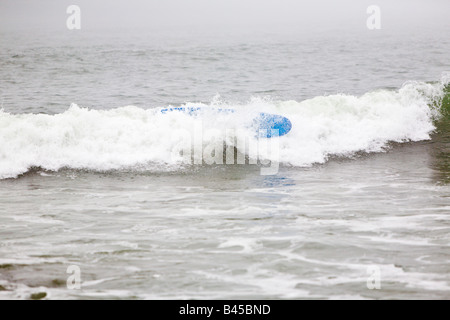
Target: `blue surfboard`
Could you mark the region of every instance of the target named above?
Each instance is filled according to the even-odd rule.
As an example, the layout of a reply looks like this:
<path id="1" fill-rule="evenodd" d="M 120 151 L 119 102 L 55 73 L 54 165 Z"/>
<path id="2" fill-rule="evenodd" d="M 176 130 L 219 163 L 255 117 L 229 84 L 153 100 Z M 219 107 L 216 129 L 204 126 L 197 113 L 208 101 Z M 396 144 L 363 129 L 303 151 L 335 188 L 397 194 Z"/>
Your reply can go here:
<path id="1" fill-rule="evenodd" d="M 286 135 L 292 129 L 292 125 L 289 119 L 280 115 L 278 115 L 260 112 L 253 118 L 252 123 L 248 125 L 256 131 L 260 137 L 271 138 L 273 137 Z M 211 111 L 216 111 L 222 113 L 234 113 L 237 111 L 233 109 L 227 109 L 217 108 L 217 109 L 197 107 L 172 107 L 168 108 L 159 109 L 161 113 L 165 114 L 169 112 L 177 111 L 187 113 L 188 115 L 195 116 L 201 114 L 201 112 L 206 110 Z"/>

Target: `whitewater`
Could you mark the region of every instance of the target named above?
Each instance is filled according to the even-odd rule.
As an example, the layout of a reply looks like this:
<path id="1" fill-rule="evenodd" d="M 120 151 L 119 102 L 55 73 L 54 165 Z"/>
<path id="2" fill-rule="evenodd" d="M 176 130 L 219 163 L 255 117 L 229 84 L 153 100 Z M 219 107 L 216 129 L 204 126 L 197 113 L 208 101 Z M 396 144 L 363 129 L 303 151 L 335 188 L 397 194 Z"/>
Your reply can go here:
<path id="1" fill-rule="evenodd" d="M 292 23 L 262 19 L 267 27 L 235 24 L 237 16 L 229 12 L 233 26 L 219 28 L 203 25 L 182 11 L 183 19 L 151 20 L 154 10 L 142 10 L 142 21 L 155 24 L 153 29 L 135 26 L 134 5 L 124 4 L 130 11 L 130 26 L 119 19 L 108 20 L 110 10 L 93 10 L 93 2 L 82 3 L 82 30 L 66 30 L 64 7 L 55 8 L 54 24 L 38 15 L 54 5 L 38 4 L 28 11 L 34 18 L 22 24 L 16 15 L 25 8 L 10 0 L 0 15 L 0 90 L 0 299 L 450 299 L 450 169 L 449 22 L 443 9 L 428 23 L 411 9 L 405 14 L 389 16 L 389 3 L 382 7 L 382 29 L 368 31 L 366 8 L 359 1 L 350 20 L 333 11 L 333 21 L 326 21 L 321 7 L 311 26 L 297 14 L 309 15 L 306 5 L 301 12 L 292 12 Z M 281 115 L 290 119 L 293 128 L 286 136 L 260 139 L 248 125 L 259 112 Z M 167 107 L 202 108 L 205 112 L 193 117 L 181 112 L 161 113 Z M 72 270 L 81 270 L 81 289 L 72 289 L 66 285 Z M 380 289 L 371 289 L 367 281 L 374 272 L 380 276 Z M 97 28 L 89 13 L 100 14 L 105 28 Z M 230 150 L 243 164 L 227 163 L 225 156 Z M 264 176 L 261 170 L 279 162 L 278 171 Z M 259 5 L 248 7 L 248 17 L 260 14 Z M 235 113 L 216 113 L 216 109 L 235 109 Z M 213 163 L 203 155 L 214 150 Z M 176 22 L 186 27 L 167 26 Z M 241 23 L 248 22 L 243 12 Z"/>
<path id="2" fill-rule="evenodd" d="M 244 104 L 227 104 L 216 97 L 211 104 L 187 103 L 182 106 L 207 108 L 224 107 L 244 111 L 236 115 L 208 113 L 196 117 L 181 113 L 163 114 L 156 109 L 145 109 L 133 106 L 104 110 L 85 108 L 72 104 L 68 110 L 59 114 L 12 114 L 0 111 L 0 179 L 15 178 L 33 168 L 54 171 L 64 168 L 101 171 L 120 170 L 132 170 L 171 171 L 185 167 L 186 161 L 179 155 L 181 150 L 191 149 L 192 139 L 186 139 L 186 134 L 194 136 L 194 129 L 200 126 L 206 134 L 209 130 L 218 130 L 224 134 L 219 142 L 217 135 L 203 134 L 200 141 L 205 147 L 209 144 L 223 144 L 236 147 L 238 152 L 253 159 L 276 161 L 289 166 L 308 166 L 326 162 L 331 156 L 351 157 L 360 152 L 370 153 L 385 151 L 390 143 L 428 140 L 435 127 L 434 123 L 442 116 L 439 107 L 445 93 L 446 82 L 442 81 L 438 83 L 408 82 L 398 90 L 378 90 L 359 96 L 340 94 L 321 96 L 299 102 L 295 101 L 276 101 L 257 97 Z M 251 132 L 242 125 L 253 111 L 280 114 L 289 118 L 294 126 L 288 135 L 278 138 L 279 153 L 272 153 L 258 149 L 249 150 L 233 142 L 233 135 L 238 134 L 242 140 L 255 140 Z"/>

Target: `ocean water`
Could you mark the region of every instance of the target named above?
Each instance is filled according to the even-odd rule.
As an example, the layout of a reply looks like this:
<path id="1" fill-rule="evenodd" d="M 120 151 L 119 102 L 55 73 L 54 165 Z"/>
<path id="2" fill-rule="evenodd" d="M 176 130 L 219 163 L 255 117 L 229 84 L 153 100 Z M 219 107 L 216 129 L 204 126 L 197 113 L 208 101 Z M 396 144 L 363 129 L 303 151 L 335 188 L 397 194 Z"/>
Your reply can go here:
<path id="1" fill-rule="evenodd" d="M 144 32 L 134 30 L 113 32 L 50 32 L 0 31 L 0 298 L 26 299 L 43 292 L 46 299 L 350 299 L 450 299 L 450 145 L 448 103 L 450 31 L 423 28 L 413 32 L 370 31 L 355 33 L 328 32 L 215 34 L 204 30 Z M 291 119 L 292 131 L 285 136 L 273 138 L 270 148 L 242 124 L 258 111 L 279 114 Z M 202 153 L 183 157 L 196 144 L 202 149 L 233 150 L 232 160 L 245 159 L 242 164 L 205 163 Z M 169 106 L 237 109 L 240 116 L 213 113 L 194 118 L 183 113 L 161 114 L 158 109 Z M 80 271 L 81 289 L 67 288 L 71 265 Z M 277 163 L 275 174 L 262 175 L 262 169 Z"/>

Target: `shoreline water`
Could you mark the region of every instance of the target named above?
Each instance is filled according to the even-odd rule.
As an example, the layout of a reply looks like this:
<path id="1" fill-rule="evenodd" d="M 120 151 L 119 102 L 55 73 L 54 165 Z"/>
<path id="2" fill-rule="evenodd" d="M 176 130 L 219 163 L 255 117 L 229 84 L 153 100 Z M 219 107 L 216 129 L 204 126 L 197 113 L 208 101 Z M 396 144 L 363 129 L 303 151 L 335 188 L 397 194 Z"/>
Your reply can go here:
<path id="1" fill-rule="evenodd" d="M 450 217 L 450 140 L 448 79 L 450 45 L 445 20 L 415 23 L 402 13 L 404 24 L 395 29 L 387 18 L 382 30 L 365 30 L 365 7 L 361 9 L 360 29 L 328 24 L 321 29 L 292 29 L 288 24 L 277 30 L 241 29 L 237 26 L 224 30 L 197 28 L 171 28 L 106 30 L 104 34 L 98 29 L 66 30 L 63 9 L 60 28 L 53 32 L 24 25 L 21 30 L 1 29 L 0 51 L 0 298 L 11 299 L 450 299 Z M 284 115 L 293 123 L 290 133 L 279 139 L 280 166 L 276 175 L 262 176 L 259 165 L 179 165 L 171 155 L 191 145 L 182 139 L 199 123 L 195 118 L 178 115 L 154 116 L 154 109 L 169 106 L 233 108 Z M 202 118 L 204 128 L 222 130 L 240 128 L 240 120 L 214 116 Z M 240 149 L 247 161 L 260 155 Z M 215 140 L 205 137 L 205 147 Z"/>
<path id="2" fill-rule="evenodd" d="M 354 159 L 333 160 L 324 165 L 302 169 L 282 168 L 279 177 L 263 177 L 242 170 L 216 168 L 184 175 L 98 174 L 75 172 L 61 172 L 56 176 L 29 175 L 18 180 L 9 180 L 9 193 L 14 194 L 21 190 L 21 196 L 9 196 L 9 206 L 2 208 L 2 224 L 7 226 L 2 237 L 11 246 L 2 246 L 2 270 L 2 286 L 8 289 L 0 293 L 5 297 L 25 297 L 32 292 L 45 291 L 53 298 L 207 298 L 336 298 L 348 296 L 363 298 L 386 297 L 384 291 L 366 289 L 366 269 L 373 265 L 381 267 L 382 287 L 390 292 L 389 298 L 448 298 L 448 267 L 439 263 L 445 256 L 448 240 L 448 186 L 440 181 L 431 157 L 433 142 L 421 142 L 397 147 L 388 152 Z M 86 286 L 81 290 L 69 290 L 64 287 L 65 269 L 72 264 L 80 265 Z M 222 293 L 231 279 L 242 281 L 230 295 Z M 270 293 L 270 280 L 282 279 L 280 288 Z M 320 270 L 318 274 L 302 273 L 314 266 Z M 127 288 L 124 292 L 113 289 L 123 286 Z M 5 217 L 5 212 L 14 212 L 13 216 Z M 196 283 L 210 284 L 200 288 Z"/>

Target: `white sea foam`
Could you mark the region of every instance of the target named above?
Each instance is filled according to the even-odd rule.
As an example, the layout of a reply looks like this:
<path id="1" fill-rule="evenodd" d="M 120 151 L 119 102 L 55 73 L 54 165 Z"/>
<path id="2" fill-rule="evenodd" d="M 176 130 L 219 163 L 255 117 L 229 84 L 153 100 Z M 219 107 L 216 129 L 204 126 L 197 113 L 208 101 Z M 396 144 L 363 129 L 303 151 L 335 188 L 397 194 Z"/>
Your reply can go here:
<path id="1" fill-rule="evenodd" d="M 241 111 L 238 116 L 234 114 L 207 113 L 200 117 L 192 117 L 181 112 L 162 114 L 157 110 L 130 106 L 108 110 L 98 110 L 83 108 L 73 104 L 63 113 L 54 115 L 34 114 L 10 114 L 0 110 L 0 179 L 13 178 L 28 171 L 32 166 L 52 171 L 66 168 L 102 171 L 123 169 L 156 170 L 177 170 L 186 165 L 185 159 L 180 155 L 180 151 L 190 149 L 195 140 L 196 128 L 203 128 L 202 147 L 223 142 L 206 132 L 213 129 L 224 133 L 224 141 L 231 145 L 236 135 L 244 141 L 252 141 L 253 137 L 250 129 L 243 129 L 245 124 L 256 112 L 270 112 L 288 117 L 292 123 L 291 133 L 279 138 L 279 159 L 281 163 L 296 166 L 308 166 L 315 163 L 324 163 L 332 155 L 350 156 L 357 152 L 379 152 L 384 150 L 389 142 L 419 141 L 428 139 L 435 128 L 433 122 L 440 113 L 432 104 L 443 96 L 445 83 L 433 84 L 410 82 L 397 91 L 381 90 L 368 93 L 360 97 L 342 94 L 318 97 L 300 102 L 292 101 L 274 101 L 258 98 L 252 99 L 248 104 L 232 105 L 215 101 L 208 105 L 190 103 L 185 106 L 218 107 L 236 108 Z M 238 145 L 238 151 L 253 159 L 271 159 L 271 155 L 264 148 L 249 150 Z"/>

